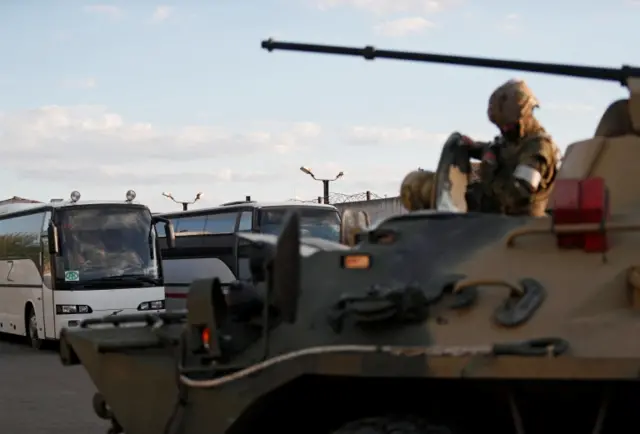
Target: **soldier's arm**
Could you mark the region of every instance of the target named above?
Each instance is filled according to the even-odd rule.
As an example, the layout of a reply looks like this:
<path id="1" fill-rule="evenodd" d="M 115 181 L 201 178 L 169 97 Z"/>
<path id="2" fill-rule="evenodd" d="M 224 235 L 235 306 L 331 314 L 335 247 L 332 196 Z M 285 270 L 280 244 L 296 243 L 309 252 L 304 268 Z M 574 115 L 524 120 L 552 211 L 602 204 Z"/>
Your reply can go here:
<path id="1" fill-rule="evenodd" d="M 469 157 L 478 160 L 482 160 L 485 150 L 488 149 L 491 143 L 485 142 L 476 141 L 471 138 L 467 136 L 462 136 L 463 143 L 468 147 Z"/>
<path id="2" fill-rule="evenodd" d="M 549 171 L 554 169 L 555 163 L 555 147 L 551 141 L 545 138 L 536 138 L 524 143 L 519 163 L 513 173 L 509 176 L 494 180 L 492 187 L 493 195 L 500 203 L 507 208 L 515 208 L 529 204 L 533 195 L 540 189 L 541 185 Z"/>

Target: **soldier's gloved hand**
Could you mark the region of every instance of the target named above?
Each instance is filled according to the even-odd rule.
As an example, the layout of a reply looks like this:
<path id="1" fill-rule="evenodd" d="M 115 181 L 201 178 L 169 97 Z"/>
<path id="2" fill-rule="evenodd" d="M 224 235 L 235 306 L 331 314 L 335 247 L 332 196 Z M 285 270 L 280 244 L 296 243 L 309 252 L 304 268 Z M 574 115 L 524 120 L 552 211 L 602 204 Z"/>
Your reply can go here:
<path id="1" fill-rule="evenodd" d="M 500 145 L 494 143 L 490 143 L 483 151 L 481 160 L 480 171 L 480 178 L 486 181 L 494 177 L 494 175 L 498 166 L 497 162 L 500 154 Z"/>
<path id="2" fill-rule="evenodd" d="M 466 135 L 462 135 L 462 144 L 471 148 L 481 148 L 485 147 L 488 143 L 477 141 Z"/>
<path id="3" fill-rule="evenodd" d="M 466 135 L 462 135 L 461 142 L 462 146 L 466 147 L 469 151 L 469 155 L 471 158 L 481 160 L 484 151 L 490 144 L 486 142 L 476 141 L 470 137 Z"/>

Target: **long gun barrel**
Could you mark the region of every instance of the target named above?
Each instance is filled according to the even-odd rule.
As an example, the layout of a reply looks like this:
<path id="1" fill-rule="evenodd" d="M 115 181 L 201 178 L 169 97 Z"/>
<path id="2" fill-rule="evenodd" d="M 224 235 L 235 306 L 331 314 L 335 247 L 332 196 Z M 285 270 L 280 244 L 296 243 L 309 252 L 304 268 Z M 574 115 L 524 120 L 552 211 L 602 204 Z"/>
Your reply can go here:
<path id="1" fill-rule="evenodd" d="M 269 39 L 261 42 L 261 47 L 269 51 L 280 50 L 363 57 L 367 60 L 373 60 L 377 58 L 469 66 L 513 70 L 575 77 L 619 82 L 622 86 L 626 86 L 629 78 L 640 78 L 640 67 L 624 66 L 619 69 L 613 68 L 534 62 L 516 61 L 425 53 L 390 50 L 379 50 L 372 46 L 367 46 L 363 48 L 329 45 L 299 43 L 289 42 L 280 42 Z"/>

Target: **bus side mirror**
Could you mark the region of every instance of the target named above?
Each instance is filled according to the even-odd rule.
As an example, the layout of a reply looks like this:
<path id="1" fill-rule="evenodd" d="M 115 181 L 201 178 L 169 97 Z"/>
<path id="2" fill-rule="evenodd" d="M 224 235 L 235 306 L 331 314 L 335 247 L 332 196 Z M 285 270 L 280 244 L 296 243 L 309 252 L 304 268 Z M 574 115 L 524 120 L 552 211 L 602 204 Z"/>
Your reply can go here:
<path id="1" fill-rule="evenodd" d="M 48 249 L 50 255 L 57 255 L 59 252 L 59 241 L 58 236 L 57 227 L 51 223 L 50 223 L 47 229 L 48 239 Z"/>
<path id="2" fill-rule="evenodd" d="M 155 216 L 152 219 L 153 224 L 156 225 L 159 223 L 164 223 L 164 231 L 168 250 L 169 249 L 173 249 L 175 246 L 175 232 L 172 223 L 169 219 L 163 217 Z"/>
<path id="3" fill-rule="evenodd" d="M 171 222 L 169 221 L 170 222 L 165 222 L 165 233 L 167 245 L 167 248 L 171 249 L 175 248 L 175 234 L 173 226 Z"/>

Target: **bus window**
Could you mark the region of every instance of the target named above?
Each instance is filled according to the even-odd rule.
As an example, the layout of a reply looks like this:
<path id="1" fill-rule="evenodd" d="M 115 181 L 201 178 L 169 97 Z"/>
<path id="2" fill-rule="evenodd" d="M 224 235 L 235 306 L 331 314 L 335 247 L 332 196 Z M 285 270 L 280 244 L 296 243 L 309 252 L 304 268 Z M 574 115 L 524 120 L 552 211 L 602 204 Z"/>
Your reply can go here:
<path id="1" fill-rule="evenodd" d="M 6 259 L 6 252 L 7 234 L 7 230 L 5 229 L 8 229 L 7 220 L 0 220 L 0 258 L 5 259 Z"/>
<path id="2" fill-rule="evenodd" d="M 5 236 L 4 253 L 7 259 L 31 259 L 39 268 L 40 260 L 40 238 L 43 221 L 44 213 L 39 213 L 6 219 L 3 226 L 3 231 Z"/>
<path id="3" fill-rule="evenodd" d="M 252 211 L 244 211 L 241 216 L 238 229 L 238 232 L 248 232 L 252 230 L 252 217 L 253 215 Z"/>
<path id="4" fill-rule="evenodd" d="M 279 235 L 282 229 L 282 224 L 287 213 L 292 210 L 296 210 L 300 214 L 301 232 L 301 236 L 320 238 L 336 242 L 339 242 L 340 236 L 340 218 L 337 211 L 331 209 L 307 207 L 284 207 L 280 208 L 265 208 L 261 210 L 260 223 L 260 228 L 261 232 L 275 235 Z"/>
<path id="5" fill-rule="evenodd" d="M 235 225 L 238 213 L 236 212 L 229 212 L 227 213 L 221 213 L 208 215 L 207 218 L 205 228 L 205 232 L 213 234 L 226 233 L 231 233 L 235 232 Z"/>
<path id="6" fill-rule="evenodd" d="M 205 228 L 205 223 L 207 216 L 195 216 L 191 217 L 183 217 L 179 219 L 179 225 L 177 225 L 176 233 L 187 232 L 191 232 L 202 233 Z"/>

